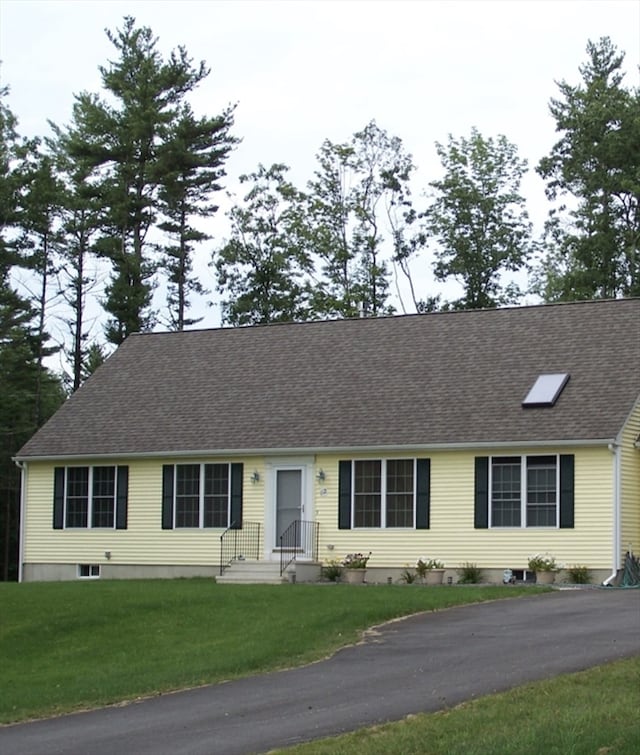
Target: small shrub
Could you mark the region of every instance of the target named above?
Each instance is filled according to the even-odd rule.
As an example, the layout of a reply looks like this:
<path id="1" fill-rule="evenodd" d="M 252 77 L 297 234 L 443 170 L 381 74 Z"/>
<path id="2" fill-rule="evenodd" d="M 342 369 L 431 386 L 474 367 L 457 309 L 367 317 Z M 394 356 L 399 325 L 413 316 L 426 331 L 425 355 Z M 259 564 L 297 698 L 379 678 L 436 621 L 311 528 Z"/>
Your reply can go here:
<path id="1" fill-rule="evenodd" d="M 591 576 L 590 571 L 587 566 L 581 565 L 572 565 L 567 567 L 567 573 L 570 582 L 574 584 L 591 584 Z"/>
<path id="2" fill-rule="evenodd" d="M 401 581 L 405 582 L 406 584 L 410 584 L 415 583 L 417 578 L 418 578 L 418 574 L 412 570 L 407 567 L 402 572 L 401 577 Z"/>
<path id="3" fill-rule="evenodd" d="M 458 582 L 461 584 L 476 584 L 481 582 L 483 574 L 481 569 L 475 563 L 465 562 L 461 566 L 457 571 L 459 576 Z"/>
<path id="4" fill-rule="evenodd" d="M 340 561 L 333 559 L 325 563 L 321 570 L 322 576 L 330 581 L 334 582 L 338 581 L 342 573 L 342 567 Z"/>

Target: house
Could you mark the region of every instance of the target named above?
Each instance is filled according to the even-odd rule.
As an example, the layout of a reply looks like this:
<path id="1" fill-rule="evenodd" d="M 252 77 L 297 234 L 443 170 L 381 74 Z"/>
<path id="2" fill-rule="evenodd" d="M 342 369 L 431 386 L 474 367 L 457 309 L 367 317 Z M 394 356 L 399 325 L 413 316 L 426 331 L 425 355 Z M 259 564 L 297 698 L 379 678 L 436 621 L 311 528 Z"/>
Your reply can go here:
<path id="1" fill-rule="evenodd" d="M 442 560 L 453 578 L 462 562 L 474 562 L 499 581 L 505 569 L 526 570 L 529 554 L 548 551 L 561 563 L 587 565 L 598 579 L 609 579 L 619 569 L 626 550 L 640 548 L 640 298 L 473 311 L 132 335 L 27 443 L 15 458 L 22 470 L 21 580 L 215 575 L 232 558 L 279 562 L 283 550 L 297 557 L 297 570 L 354 552 L 372 552 L 367 579 L 398 578 L 401 569 L 421 556 Z"/>

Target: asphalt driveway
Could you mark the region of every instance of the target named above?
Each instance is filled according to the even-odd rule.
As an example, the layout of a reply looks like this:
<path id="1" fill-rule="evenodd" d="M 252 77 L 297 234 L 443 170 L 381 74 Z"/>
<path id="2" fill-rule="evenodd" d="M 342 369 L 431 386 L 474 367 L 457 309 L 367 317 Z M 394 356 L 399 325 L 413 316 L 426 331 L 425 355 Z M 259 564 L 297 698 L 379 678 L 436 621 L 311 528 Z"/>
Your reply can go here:
<path id="1" fill-rule="evenodd" d="M 260 752 L 403 717 L 411 713 L 435 711 L 469 699 L 533 681 L 640 654 L 640 590 L 598 590 L 558 591 L 544 595 L 459 607 L 397 621 L 370 631 L 359 645 L 343 649 L 328 660 L 300 668 L 162 696 L 127 705 L 0 728 L 0 752 L 15 755 L 43 754 L 90 755 L 241 755 Z"/>

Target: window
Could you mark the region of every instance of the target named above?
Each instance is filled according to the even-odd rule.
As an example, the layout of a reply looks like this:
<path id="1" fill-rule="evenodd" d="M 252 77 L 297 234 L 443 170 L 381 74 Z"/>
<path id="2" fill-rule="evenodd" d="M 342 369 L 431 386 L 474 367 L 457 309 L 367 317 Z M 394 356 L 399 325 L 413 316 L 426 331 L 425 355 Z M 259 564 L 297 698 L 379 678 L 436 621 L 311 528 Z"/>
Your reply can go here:
<path id="1" fill-rule="evenodd" d="M 229 464 L 175 464 L 175 498 L 174 502 L 175 528 L 227 528 L 229 521 L 230 499 L 230 471 Z"/>
<path id="2" fill-rule="evenodd" d="M 558 458 L 555 454 L 546 456 L 508 457 L 492 457 L 490 467 L 490 510 L 492 527 L 556 527 L 558 523 L 559 489 L 559 471 Z"/>
<path id="3" fill-rule="evenodd" d="M 126 528 L 127 508 L 128 466 L 70 466 L 56 468 L 54 472 L 54 529 L 71 528 Z"/>
<path id="4" fill-rule="evenodd" d="M 413 527 L 414 521 L 414 460 L 409 459 L 401 460 L 387 460 L 387 496 L 386 500 L 387 522 L 387 527 Z"/>
<path id="5" fill-rule="evenodd" d="M 100 565 L 80 564 L 78 566 L 78 578 L 87 579 L 95 579 L 100 577 Z"/>
<path id="6" fill-rule="evenodd" d="M 414 528 L 415 492 L 415 459 L 392 459 L 388 460 L 353 461 L 353 485 L 352 498 L 354 527 Z"/>
<path id="7" fill-rule="evenodd" d="M 188 464 L 165 464 L 162 468 L 162 491 L 161 524 L 163 530 L 179 528 L 230 528 L 241 529 L 243 524 L 243 463 L 224 463 L 212 464 L 190 463 Z"/>

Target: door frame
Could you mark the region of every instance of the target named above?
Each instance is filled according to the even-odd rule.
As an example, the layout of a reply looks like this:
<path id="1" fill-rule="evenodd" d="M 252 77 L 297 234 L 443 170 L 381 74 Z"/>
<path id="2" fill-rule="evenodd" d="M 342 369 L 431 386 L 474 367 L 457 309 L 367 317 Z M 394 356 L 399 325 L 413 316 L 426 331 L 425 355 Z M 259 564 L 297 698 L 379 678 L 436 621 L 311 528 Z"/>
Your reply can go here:
<path id="1" fill-rule="evenodd" d="M 277 500 L 277 471 L 286 471 L 299 470 L 301 474 L 301 519 L 312 522 L 314 518 L 313 484 L 314 458 L 306 457 L 287 457 L 273 458 L 266 463 L 266 491 L 264 533 L 264 559 L 269 560 L 280 560 L 280 552 L 276 544 Z M 300 553 L 299 560 L 311 559 L 312 553 Z"/>

